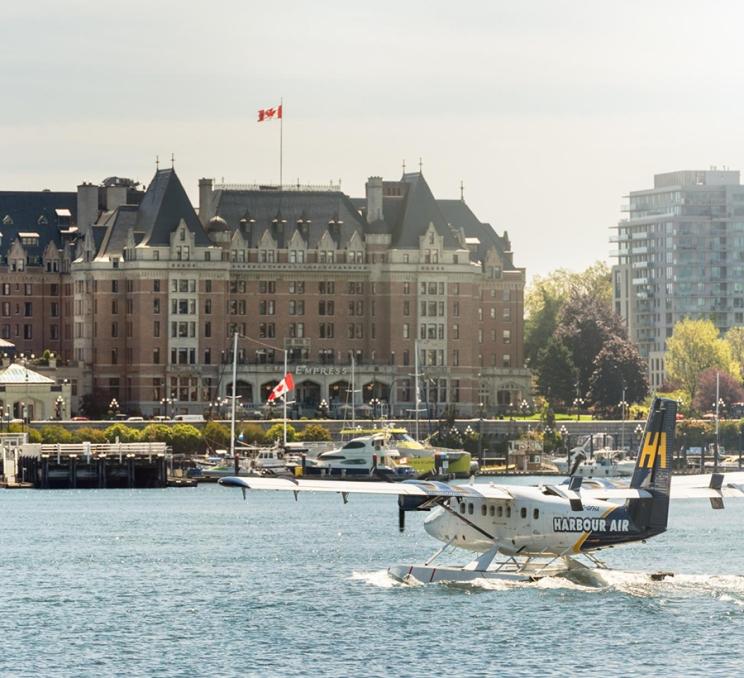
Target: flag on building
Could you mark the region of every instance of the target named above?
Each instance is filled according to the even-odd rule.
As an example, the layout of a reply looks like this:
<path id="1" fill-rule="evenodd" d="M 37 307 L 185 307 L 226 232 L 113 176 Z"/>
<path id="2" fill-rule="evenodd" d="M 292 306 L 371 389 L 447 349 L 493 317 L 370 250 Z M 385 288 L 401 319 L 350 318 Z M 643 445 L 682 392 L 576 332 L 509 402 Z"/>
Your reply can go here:
<path id="1" fill-rule="evenodd" d="M 287 373 L 284 377 L 274 388 L 270 393 L 268 397 L 268 402 L 274 401 L 276 399 L 284 396 L 294 388 L 294 381 L 291 373 Z"/>
<path id="2" fill-rule="evenodd" d="M 274 119 L 282 119 L 282 103 L 277 107 L 272 107 L 258 110 L 258 122 Z"/>

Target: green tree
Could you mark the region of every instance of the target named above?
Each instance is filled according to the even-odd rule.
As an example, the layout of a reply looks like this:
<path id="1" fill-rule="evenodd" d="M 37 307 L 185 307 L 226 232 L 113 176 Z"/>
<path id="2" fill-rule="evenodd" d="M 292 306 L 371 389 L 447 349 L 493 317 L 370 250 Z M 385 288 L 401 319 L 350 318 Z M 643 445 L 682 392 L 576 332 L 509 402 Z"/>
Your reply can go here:
<path id="1" fill-rule="evenodd" d="M 119 442 L 123 443 L 140 442 L 140 431 L 136 429 L 129 427 L 122 423 L 116 423 L 107 427 L 104 431 L 104 436 L 108 442 L 115 442 L 118 437 Z"/>
<path id="2" fill-rule="evenodd" d="M 56 443 L 68 444 L 74 441 L 73 436 L 68 430 L 61 426 L 55 425 L 41 427 L 40 431 L 41 439 L 44 444 L 58 444 Z"/>
<path id="3" fill-rule="evenodd" d="M 331 435 L 329 430 L 324 426 L 317 424 L 308 424 L 302 432 L 301 437 L 302 441 L 331 441 Z"/>
<path id="4" fill-rule="evenodd" d="M 720 412 L 722 416 L 728 408 L 734 403 L 744 401 L 744 389 L 736 377 L 729 374 L 720 372 L 716 368 L 711 368 L 699 373 L 697 383 L 697 389 L 693 406 L 698 413 L 714 412 L 717 395 L 723 402 Z"/>
<path id="5" fill-rule="evenodd" d="M 90 427 L 81 427 L 71 432 L 73 442 L 88 442 L 96 444 L 102 444 L 107 442 L 105 435 L 103 430 Z"/>
<path id="6" fill-rule="evenodd" d="M 564 300 L 547 287 L 541 287 L 533 293 L 533 297 L 539 297 L 539 302 L 534 298 L 533 303 L 533 311 L 526 317 L 524 326 L 525 342 L 525 363 L 533 369 L 538 369 L 539 363 L 539 355 L 554 334 L 558 324 L 558 319 Z"/>
<path id="7" fill-rule="evenodd" d="M 594 361 L 594 369 L 589 380 L 589 397 L 593 403 L 606 412 L 616 409 L 625 392 L 625 401 L 629 403 L 642 402 L 648 393 L 647 367 L 634 344 L 628 340 L 614 335 L 608 339 Z"/>
<path id="8" fill-rule="evenodd" d="M 229 427 L 215 421 L 209 421 L 204 427 L 202 431 L 202 436 L 206 445 L 212 449 L 224 448 L 229 448 L 230 444 L 230 429 Z"/>
<path id="9" fill-rule="evenodd" d="M 179 454 L 190 454 L 203 451 L 203 439 L 199 429 L 189 424 L 176 424 L 172 426 L 172 434 L 171 445 L 174 453 Z"/>
<path id="10" fill-rule="evenodd" d="M 577 373 L 570 351 L 562 341 L 555 337 L 551 337 L 544 348 L 538 353 L 537 374 L 538 391 L 548 399 L 556 399 L 565 404 L 569 404 L 574 397 Z"/>
<path id="11" fill-rule="evenodd" d="M 729 346 L 731 351 L 732 357 L 739 365 L 740 370 L 739 375 L 740 381 L 744 376 L 744 326 L 736 326 L 729 329 L 724 338 L 726 342 Z"/>
<path id="12" fill-rule="evenodd" d="M 284 423 L 278 423 L 273 425 L 266 431 L 265 438 L 266 441 L 274 441 L 276 440 L 283 441 Z M 287 441 L 290 442 L 295 441 L 297 437 L 296 429 L 291 425 L 287 423 Z"/>
<path id="13" fill-rule="evenodd" d="M 240 430 L 241 441 L 246 444 L 262 445 L 266 440 L 266 435 L 262 426 L 254 423 L 243 424 Z"/>
<path id="14" fill-rule="evenodd" d="M 698 377 L 705 369 L 714 368 L 738 377 L 740 373 L 740 367 L 733 358 L 729 343 L 719 337 L 719 332 L 711 320 L 697 320 L 685 319 L 675 325 L 672 336 L 667 339 L 665 365 L 667 374 L 686 392 L 689 402 L 694 402 L 698 386 Z"/>
<path id="15" fill-rule="evenodd" d="M 163 442 L 168 445 L 172 445 L 173 435 L 172 425 L 157 423 L 153 423 L 147 425 L 140 433 L 140 442 Z"/>

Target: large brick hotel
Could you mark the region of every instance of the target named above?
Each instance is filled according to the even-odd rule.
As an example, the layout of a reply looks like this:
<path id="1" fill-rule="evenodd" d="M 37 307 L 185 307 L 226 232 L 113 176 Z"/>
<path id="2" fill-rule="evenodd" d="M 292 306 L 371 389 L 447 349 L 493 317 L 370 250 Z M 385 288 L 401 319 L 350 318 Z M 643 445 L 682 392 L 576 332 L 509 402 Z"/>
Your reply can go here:
<path id="1" fill-rule="evenodd" d="M 296 383 L 295 414 L 312 414 L 324 399 L 331 410 L 348 403 L 353 357 L 357 404 L 377 399 L 398 416 L 415 409 L 414 368 L 418 351 L 421 408 L 438 417 L 451 404 L 460 415 L 493 414 L 515 406 L 528 394 L 529 372 L 523 368 L 523 269 L 514 267 L 509 238 L 478 220 L 463 200 L 436 200 L 421 173 L 404 174 L 398 182 L 370 177 L 364 198 L 350 198 L 337 187 L 215 186 L 211 180 L 200 180 L 198 214 L 173 169 L 158 170 L 145 191 L 130 181 L 111 177 L 99 185 L 83 184 L 74 192 L 0 192 L 0 336 L 26 355 L 51 350 L 58 356 L 59 374 L 72 382 L 72 412 L 79 410 L 83 394 L 92 394 L 100 403 L 116 398 L 123 411 L 136 414 L 201 413 L 231 392 L 232 333 L 240 332 L 237 391 L 245 407 L 257 408 L 282 375 L 285 350 Z"/>

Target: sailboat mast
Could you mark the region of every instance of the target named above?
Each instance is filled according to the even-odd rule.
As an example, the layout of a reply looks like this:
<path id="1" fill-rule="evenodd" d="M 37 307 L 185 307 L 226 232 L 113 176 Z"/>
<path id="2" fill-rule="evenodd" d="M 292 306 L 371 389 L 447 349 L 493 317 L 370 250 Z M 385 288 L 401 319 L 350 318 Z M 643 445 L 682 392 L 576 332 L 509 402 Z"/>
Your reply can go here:
<path id="1" fill-rule="evenodd" d="M 236 392 L 237 370 L 238 333 L 237 330 L 234 334 L 233 349 L 232 382 L 231 424 L 230 449 L 231 458 L 235 458 L 235 438 L 236 416 Z"/>
<path id="2" fill-rule="evenodd" d="M 418 340 L 415 340 L 414 347 L 415 357 L 414 355 L 415 383 L 414 406 L 415 408 L 415 435 L 416 441 L 419 441 L 419 366 L 419 357 Z"/>
<path id="3" fill-rule="evenodd" d="M 355 417 L 355 360 L 354 355 L 352 350 L 351 355 L 351 396 L 352 418 L 352 429 L 356 428 Z"/>

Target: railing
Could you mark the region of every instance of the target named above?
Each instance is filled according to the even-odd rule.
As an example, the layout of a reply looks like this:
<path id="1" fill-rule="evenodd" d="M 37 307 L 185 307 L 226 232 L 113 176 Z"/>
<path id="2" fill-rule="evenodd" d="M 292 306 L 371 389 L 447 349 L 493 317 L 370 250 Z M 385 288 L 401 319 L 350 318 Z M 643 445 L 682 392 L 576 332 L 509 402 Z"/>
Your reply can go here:
<path id="1" fill-rule="evenodd" d="M 239 184 L 223 183 L 214 185 L 213 190 L 236 191 L 293 191 L 316 192 L 339 192 L 341 189 L 341 184 L 336 184 L 330 183 L 325 185 L 321 184 L 285 184 L 281 186 L 274 184 Z"/>

